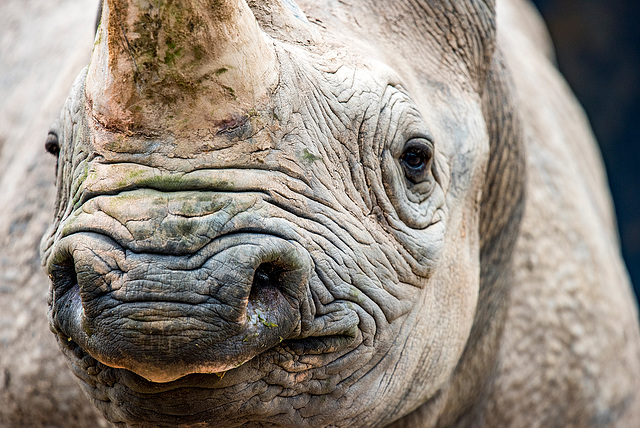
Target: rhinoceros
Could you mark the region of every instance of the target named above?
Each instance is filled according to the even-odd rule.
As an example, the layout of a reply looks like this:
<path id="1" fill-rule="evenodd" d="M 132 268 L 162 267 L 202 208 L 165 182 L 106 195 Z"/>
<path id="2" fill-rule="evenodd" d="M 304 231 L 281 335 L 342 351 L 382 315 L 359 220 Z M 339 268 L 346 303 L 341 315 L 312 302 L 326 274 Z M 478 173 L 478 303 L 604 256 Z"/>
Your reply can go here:
<path id="1" fill-rule="evenodd" d="M 358 0 L 210 0 L 106 0 L 103 5 L 90 64 L 76 80 L 60 116 L 47 137 L 46 148 L 57 157 L 55 217 L 41 244 L 42 262 L 50 279 L 49 316 L 51 330 L 93 404 L 113 423 L 124 426 L 632 426 L 640 420 L 640 337 L 636 310 L 620 255 L 606 181 L 588 124 L 554 68 L 546 34 L 529 4 L 516 0 Z"/>

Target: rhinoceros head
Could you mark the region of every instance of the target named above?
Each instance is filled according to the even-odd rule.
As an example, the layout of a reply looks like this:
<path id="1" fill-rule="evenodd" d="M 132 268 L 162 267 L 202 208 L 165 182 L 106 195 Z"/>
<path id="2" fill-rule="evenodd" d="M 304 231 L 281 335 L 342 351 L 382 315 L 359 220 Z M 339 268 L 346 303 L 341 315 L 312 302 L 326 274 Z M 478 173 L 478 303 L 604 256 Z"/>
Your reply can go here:
<path id="1" fill-rule="evenodd" d="M 104 4 L 90 65 L 77 80 L 48 143 L 58 154 L 56 219 L 42 243 L 43 262 L 50 277 L 50 324 L 73 368 L 96 405 L 113 422 L 134 425 L 192 425 L 370 426 L 388 424 L 419 408 L 425 422 L 464 407 L 489 378 L 504 305 L 509 256 L 522 198 L 519 136 L 495 42 L 494 5 L 479 1 L 440 2 L 422 1 L 301 2 L 310 19 L 291 1 L 199 0 L 107 0 Z"/>

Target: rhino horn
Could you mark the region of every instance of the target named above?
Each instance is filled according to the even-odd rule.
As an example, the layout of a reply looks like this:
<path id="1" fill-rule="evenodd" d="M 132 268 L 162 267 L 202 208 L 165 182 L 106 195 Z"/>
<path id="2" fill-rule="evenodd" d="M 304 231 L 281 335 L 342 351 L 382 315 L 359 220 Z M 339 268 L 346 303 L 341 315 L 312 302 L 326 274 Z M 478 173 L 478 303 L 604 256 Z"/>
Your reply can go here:
<path id="1" fill-rule="evenodd" d="M 153 131 L 160 127 L 175 133 L 192 129 L 202 123 L 207 128 L 241 112 L 255 107 L 277 83 L 278 69 L 273 44 L 260 28 L 244 0 L 104 0 L 100 24 L 87 76 L 86 96 L 93 115 L 99 123 L 109 128 L 144 131 Z"/>

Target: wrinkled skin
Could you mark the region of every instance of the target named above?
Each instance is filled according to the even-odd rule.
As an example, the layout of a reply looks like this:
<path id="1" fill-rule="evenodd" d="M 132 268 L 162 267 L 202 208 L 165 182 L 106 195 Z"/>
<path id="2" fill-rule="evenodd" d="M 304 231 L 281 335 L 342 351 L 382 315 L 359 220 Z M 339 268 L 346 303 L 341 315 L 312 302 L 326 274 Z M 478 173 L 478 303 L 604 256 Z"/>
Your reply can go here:
<path id="1" fill-rule="evenodd" d="M 525 170 L 521 126 L 514 110 L 508 72 L 496 43 L 494 5 L 480 2 L 395 4 L 371 1 L 354 4 L 299 5 L 323 25 L 316 27 L 274 2 L 253 2 L 252 10 L 269 39 L 269 59 L 255 63 L 265 77 L 264 89 L 250 79 L 224 95 L 197 91 L 184 96 L 171 92 L 171 83 L 156 88 L 142 67 L 131 75 L 137 84 L 114 89 L 100 77 L 102 48 L 115 58 L 110 12 L 121 2 L 108 2 L 90 66 L 78 77 L 57 124 L 51 129 L 49 149 L 58 152 L 56 219 L 42 243 L 43 262 L 52 281 L 49 320 L 62 348 L 95 405 L 113 422 L 134 426 L 189 425 L 382 426 L 395 422 L 426 426 L 453 423 L 489 394 L 505 319 L 513 253 L 524 204 Z M 167 41 L 166 67 L 174 66 L 173 49 Z M 214 107 L 209 117 L 186 105 Z M 221 79 L 233 73 L 232 66 L 218 68 Z M 276 11 L 289 27 L 281 29 Z"/>

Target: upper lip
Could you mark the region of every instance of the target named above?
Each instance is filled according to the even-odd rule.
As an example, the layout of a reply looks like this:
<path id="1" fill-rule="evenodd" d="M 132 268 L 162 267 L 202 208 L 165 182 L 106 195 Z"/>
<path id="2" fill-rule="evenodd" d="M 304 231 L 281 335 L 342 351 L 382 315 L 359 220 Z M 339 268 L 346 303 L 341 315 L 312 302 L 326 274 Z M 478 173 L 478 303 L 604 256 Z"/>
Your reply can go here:
<path id="1" fill-rule="evenodd" d="M 167 255 L 135 254 L 120 247 L 108 237 L 92 233 L 75 234 L 59 240 L 49 262 L 49 271 L 54 282 L 53 325 L 57 330 L 83 347 L 95 358 L 110 367 L 125 367 L 155 382 L 170 382 L 190 373 L 224 371 L 243 363 L 270 348 L 279 345 L 281 341 L 293 346 L 296 342 L 286 342 L 312 336 L 343 338 L 329 347 L 326 352 L 346 346 L 352 341 L 344 338 L 355 337 L 358 317 L 340 305 L 325 310 L 327 319 L 322 316 L 314 321 L 315 309 L 308 307 L 312 301 L 307 297 L 308 278 L 300 286 L 304 287 L 298 291 L 288 288 L 294 284 L 284 283 L 270 298 L 268 294 L 249 305 L 255 313 L 232 315 L 237 318 L 215 318 L 216 328 L 225 333 L 212 343 L 206 333 L 209 327 L 196 333 L 206 344 L 203 357 L 193 356 L 193 363 L 184 364 L 184 368 L 173 370 L 164 365 L 166 363 L 154 362 L 137 363 L 136 351 L 126 351 L 126 349 L 136 349 L 137 344 L 115 351 L 113 347 L 130 339 L 126 339 L 139 328 L 144 328 L 135 335 L 163 334 L 165 324 L 176 335 L 184 327 L 185 332 L 198 323 L 207 323 L 205 318 L 200 319 L 197 312 L 210 307 L 217 314 L 217 306 L 208 302 L 206 285 L 198 284 L 203 289 L 194 294 L 194 290 L 167 289 L 167 292 L 154 295 L 154 290 L 136 290 L 133 296 L 127 290 L 109 289 L 109 282 L 95 275 L 102 273 L 79 271 L 89 283 L 79 286 L 74 264 L 99 263 L 106 270 L 115 265 L 125 273 L 130 268 L 125 260 L 114 261 L 98 256 L 100 249 L 94 246 L 106 246 L 104 254 L 127 253 L 130 258 L 163 265 L 164 268 L 183 271 L 187 274 L 200 270 L 214 257 L 256 238 L 260 245 L 250 246 L 255 254 L 269 254 L 269 247 L 294 249 L 300 246 L 270 234 L 231 233 L 211 242 L 196 253 L 189 256 L 176 257 Z M 178 311 L 175 319 L 173 315 L 162 315 L 161 311 L 157 322 L 142 314 L 166 307 L 166 314 Z M 232 353 L 219 362 L 206 363 L 219 348 Z M 283 261 L 276 259 L 276 263 L 293 263 L 285 260 L 309 257 L 302 249 L 301 256 L 282 254 Z M 157 345 L 145 345 L 140 351 L 155 353 L 161 349 L 160 340 Z M 332 318 L 336 310 L 347 311 L 341 315 L 345 321 L 337 324 Z M 113 325 L 113 320 L 96 325 L 94 323 L 102 317 L 121 318 Z M 197 344 L 181 339 L 180 343 L 195 352 Z M 224 323 L 240 323 L 233 330 L 227 330 Z M 114 293 L 124 293 L 116 304 L 112 303 Z M 185 327 L 179 324 L 191 316 L 196 317 Z M 296 272 L 296 264 L 285 267 L 285 272 Z M 300 271 L 301 279 L 310 274 L 313 269 Z M 121 357 L 123 352 L 134 352 L 131 357 Z M 97 257 L 95 261 L 87 261 L 86 257 Z M 261 263 L 260 256 L 252 263 Z M 104 308 L 98 313 L 96 307 Z"/>

